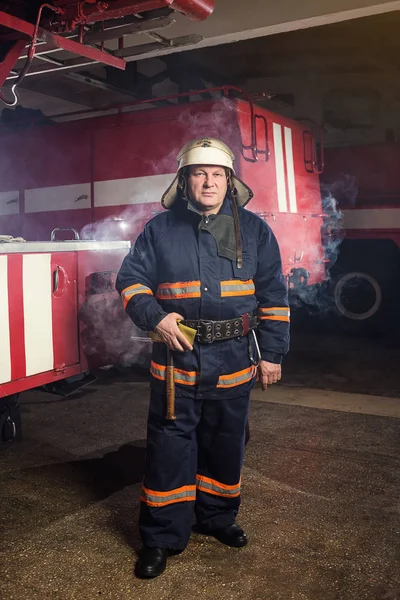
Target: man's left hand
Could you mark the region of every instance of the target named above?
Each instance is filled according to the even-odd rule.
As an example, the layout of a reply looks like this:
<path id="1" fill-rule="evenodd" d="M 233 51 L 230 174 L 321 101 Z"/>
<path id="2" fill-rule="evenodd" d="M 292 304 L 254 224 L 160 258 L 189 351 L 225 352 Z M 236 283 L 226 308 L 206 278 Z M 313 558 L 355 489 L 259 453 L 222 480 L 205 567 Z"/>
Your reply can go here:
<path id="1" fill-rule="evenodd" d="M 261 380 L 263 392 L 267 389 L 268 385 L 278 382 L 281 378 L 281 365 L 268 362 L 262 360 L 258 368 L 257 375 L 257 382 Z"/>

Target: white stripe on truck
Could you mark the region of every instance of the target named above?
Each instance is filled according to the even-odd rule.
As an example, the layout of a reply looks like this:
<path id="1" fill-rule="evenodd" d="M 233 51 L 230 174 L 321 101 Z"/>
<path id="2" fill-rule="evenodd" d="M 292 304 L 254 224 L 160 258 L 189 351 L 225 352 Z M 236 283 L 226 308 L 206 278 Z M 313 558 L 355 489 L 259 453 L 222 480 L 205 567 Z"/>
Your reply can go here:
<path id="1" fill-rule="evenodd" d="M 25 213 L 50 212 L 64 210 L 73 210 L 86 209 L 90 208 L 91 203 L 90 198 L 91 188 L 90 183 L 83 183 L 81 184 L 76 184 L 50 187 L 30 189 L 25 190 Z"/>
<path id="2" fill-rule="evenodd" d="M 26 365 L 26 377 L 54 369 L 52 310 L 52 287 L 51 254 L 23 254 L 23 297 Z"/>
<path id="3" fill-rule="evenodd" d="M 289 200 L 290 212 L 294 213 L 298 213 L 297 206 L 297 200 L 295 179 L 294 160 L 292 137 L 292 130 L 286 126 L 284 129 L 285 145 L 286 157 L 287 173 Z"/>
<path id="4" fill-rule="evenodd" d="M 8 288 L 8 257 L 6 256 L 0 256 L 0 384 L 8 382 L 11 380 L 11 358 L 9 322 L 9 311 Z"/>
<path id="5" fill-rule="evenodd" d="M 284 156 L 283 151 L 282 128 L 279 124 L 273 122 L 273 129 L 274 147 L 275 157 L 276 179 L 277 186 L 278 208 L 280 212 L 287 212 L 287 207 L 286 184 L 285 179 Z"/>
<path id="6" fill-rule="evenodd" d="M 96 181 L 94 184 L 94 203 L 95 207 L 128 205 L 136 204 L 159 203 L 162 195 L 171 184 L 177 174 L 163 174 L 161 175 L 155 175 L 103 181 Z"/>

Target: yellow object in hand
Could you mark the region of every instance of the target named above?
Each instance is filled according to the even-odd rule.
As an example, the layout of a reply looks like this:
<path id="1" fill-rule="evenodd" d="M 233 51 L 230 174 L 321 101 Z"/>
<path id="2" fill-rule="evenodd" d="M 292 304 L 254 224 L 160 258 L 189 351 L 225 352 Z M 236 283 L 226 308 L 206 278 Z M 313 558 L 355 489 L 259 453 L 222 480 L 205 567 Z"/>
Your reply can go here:
<path id="1" fill-rule="evenodd" d="M 193 346 L 197 332 L 197 330 L 184 325 L 179 321 L 177 321 L 178 327 L 192 346 Z M 164 341 L 160 334 L 156 332 L 149 332 L 148 335 L 154 342 L 162 342 Z"/>

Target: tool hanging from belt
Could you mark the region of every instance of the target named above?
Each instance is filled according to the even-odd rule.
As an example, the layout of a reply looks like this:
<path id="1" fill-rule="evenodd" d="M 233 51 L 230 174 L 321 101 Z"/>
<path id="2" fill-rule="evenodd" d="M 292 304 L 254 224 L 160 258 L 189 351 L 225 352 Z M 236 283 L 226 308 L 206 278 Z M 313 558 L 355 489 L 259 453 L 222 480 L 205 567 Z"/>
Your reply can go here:
<path id="1" fill-rule="evenodd" d="M 173 354 L 170 348 L 167 346 L 166 382 L 166 420 L 176 420 L 175 409 L 175 387 L 174 364 Z M 196 330 L 187 326 L 182 322 L 178 320 L 177 325 L 180 330 L 185 336 L 191 345 L 193 346 L 196 334 Z M 154 342 L 164 342 L 162 336 L 156 332 L 149 332 L 148 335 Z"/>
<path id="2" fill-rule="evenodd" d="M 174 362 L 172 353 L 171 349 L 167 345 L 167 353 L 166 376 L 166 417 L 165 415 L 166 420 L 176 420 L 175 409 L 175 383 L 174 366 Z"/>

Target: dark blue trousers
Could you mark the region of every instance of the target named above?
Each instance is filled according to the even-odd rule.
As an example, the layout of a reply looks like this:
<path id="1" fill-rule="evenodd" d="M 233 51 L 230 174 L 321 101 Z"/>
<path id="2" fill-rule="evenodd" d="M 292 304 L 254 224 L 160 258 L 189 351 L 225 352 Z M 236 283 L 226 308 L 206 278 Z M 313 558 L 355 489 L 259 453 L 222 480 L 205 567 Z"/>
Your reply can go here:
<path id="1" fill-rule="evenodd" d="M 198 400 L 182 397 L 176 397 L 176 421 L 165 421 L 166 396 L 151 392 L 148 423 L 146 468 L 141 497 L 141 506 L 139 526 L 144 545 L 178 550 L 184 549 L 189 540 L 194 514 L 198 525 L 205 531 L 210 531 L 228 526 L 234 523 L 240 504 L 240 475 L 244 456 L 245 432 L 249 402 L 249 395 L 227 400 Z"/>

